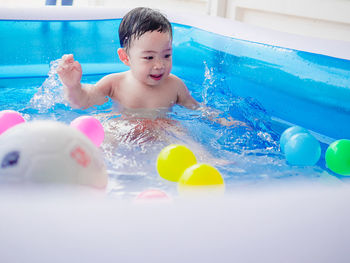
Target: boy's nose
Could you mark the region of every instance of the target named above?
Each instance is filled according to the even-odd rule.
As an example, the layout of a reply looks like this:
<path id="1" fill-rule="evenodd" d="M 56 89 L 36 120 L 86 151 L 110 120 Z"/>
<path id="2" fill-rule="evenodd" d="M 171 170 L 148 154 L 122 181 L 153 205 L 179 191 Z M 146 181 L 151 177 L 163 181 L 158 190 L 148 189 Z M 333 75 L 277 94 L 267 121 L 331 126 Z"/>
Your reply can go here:
<path id="1" fill-rule="evenodd" d="M 156 69 L 162 69 L 164 66 L 164 64 L 162 60 L 156 60 L 153 66 L 155 70 Z"/>

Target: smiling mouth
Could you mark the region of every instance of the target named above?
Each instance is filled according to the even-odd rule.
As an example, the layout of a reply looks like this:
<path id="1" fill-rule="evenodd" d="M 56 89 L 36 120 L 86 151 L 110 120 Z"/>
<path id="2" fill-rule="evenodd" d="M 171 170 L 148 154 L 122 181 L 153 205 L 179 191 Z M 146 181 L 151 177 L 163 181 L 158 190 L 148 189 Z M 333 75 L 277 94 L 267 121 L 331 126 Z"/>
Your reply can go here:
<path id="1" fill-rule="evenodd" d="M 163 74 L 151 74 L 150 77 L 155 80 L 160 80 L 162 78 Z"/>

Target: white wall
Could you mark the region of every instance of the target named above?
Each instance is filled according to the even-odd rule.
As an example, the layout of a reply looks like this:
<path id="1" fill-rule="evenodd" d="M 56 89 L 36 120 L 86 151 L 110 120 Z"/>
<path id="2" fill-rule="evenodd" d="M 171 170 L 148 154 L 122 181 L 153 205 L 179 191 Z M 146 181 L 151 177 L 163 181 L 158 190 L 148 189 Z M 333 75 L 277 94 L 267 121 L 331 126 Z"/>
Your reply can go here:
<path id="1" fill-rule="evenodd" d="M 75 0 L 75 5 L 96 5 L 107 6 L 109 5 L 127 7 L 140 6 L 148 6 L 161 9 L 187 13 L 208 14 L 215 16 L 219 16 L 250 24 L 272 29 L 279 31 L 327 39 L 350 41 L 350 0 L 127 0 Z"/>
<path id="2" fill-rule="evenodd" d="M 208 14 L 208 0 L 74 0 L 74 5 L 85 6 L 109 6 L 127 8 L 131 8 L 139 6 L 144 6 L 164 10 L 168 10 L 180 12 L 200 14 Z"/>
<path id="3" fill-rule="evenodd" d="M 218 2 L 224 5 L 221 10 L 222 16 L 239 21 L 254 25 L 270 28 L 275 30 L 321 38 L 350 41 L 350 1 L 346 0 L 215 0 L 214 2 Z"/>
<path id="4" fill-rule="evenodd" d="M 350 42 L 350 0 L 74 0 L 74 6 L 108 6 L 130 8 L 137 6 L 146 6 L 180 13 L 209 14 L 215 16 L 219 16 L 250 24 L 272 29 L 279 31 L 327 39 L 341 40 Z M 46 0 L 0 0 L 0 6 L 24 6 L 29 7 L 44 5 Z M 62 1 L 58 0 L 58 4 Z"/>

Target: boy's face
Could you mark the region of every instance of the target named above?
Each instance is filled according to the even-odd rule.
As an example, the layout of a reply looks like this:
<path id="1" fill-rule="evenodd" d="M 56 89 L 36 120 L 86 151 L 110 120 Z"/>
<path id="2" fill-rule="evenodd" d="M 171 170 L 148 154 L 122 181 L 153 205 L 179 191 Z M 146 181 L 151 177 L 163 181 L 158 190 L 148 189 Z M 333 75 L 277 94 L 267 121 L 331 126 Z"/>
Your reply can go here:
<path id="1" fill-rule="evenodd" d="M 131 45 L 128 50 L 128 56 L 130 69 L 134 77 L 143 84 L 150 86 L 156 86 L 163 82 L 169 76 L 172 66 L 172 40 L 170 34 L 156 31 L 147 32 L 140 37 L 132 40 Z"/>

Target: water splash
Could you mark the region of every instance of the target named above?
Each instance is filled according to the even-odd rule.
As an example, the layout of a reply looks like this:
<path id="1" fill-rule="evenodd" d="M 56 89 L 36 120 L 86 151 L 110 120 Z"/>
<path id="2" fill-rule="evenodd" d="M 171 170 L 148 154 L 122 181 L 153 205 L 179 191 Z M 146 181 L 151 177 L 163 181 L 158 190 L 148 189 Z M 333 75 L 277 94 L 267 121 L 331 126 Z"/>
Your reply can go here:
<path id="1" fill-rule="evenodd" d="M 51 109 L 57 104 L 63 104 L 68 107 L 68 102 L 64 99 L 63 88 L 61 81 L 60 81 L 57 73 L 57 69 L 60 59 L 50 62 L 50 69 L 48 73 L 48 77 L 47 78 L 42 85 L 34 95 L 30 101 L 30 107 L 39 111 L 39 113 L 46 113 Z"/>
<path id="2" fill-rule="evenodd" d="M 215 86 L 216 76 L 214 70 L 216 70 L 212 67 L 209 67 L 207 62 L 205 61 L 204 60 L 205 71 L 204 75 L 205 77 L 202 87 L 202 94 L 201 94 L 203 102 L 206 106 L 209 102 L 209 100 L 211 97 L 213 89 Z"/>
<path id="3" fill-rule="evenodd" d="M 204 61 L 205 70 L 204 75 L 204 79 L 202 87 L 197 87 L 202 90 L 200 94 L 204 103 L 208 107 L 204 107 L 202 111 L 202 121 L 207 122 L 214 132 L 207 131 L 211 134 L 205 137 L 213 140 L 202 141 L 199 135 L 198 139 L 204 144 L 209 143 L 209 146 L 215 151 L 228 151 L 240 154 L 248 155 L 255 154 L 255 155 L 268 154 L 274 155 L 278 150 L 278 137 L 271 128 L 271 119 L 269 115 L 259 102 L 250 97 L 240 97 L 234 94 L 234 90 L 227 82 L 224 75 L 220 70 L 219 66 L 213 67 L 208 62 Z M 229 126 L 221 125 L 219 120 L 234 120 L 243 125 Z M 195 125 L 201 126 L 200 122 Z M 205 130 L 205 126 L 201 131 Z"/>

